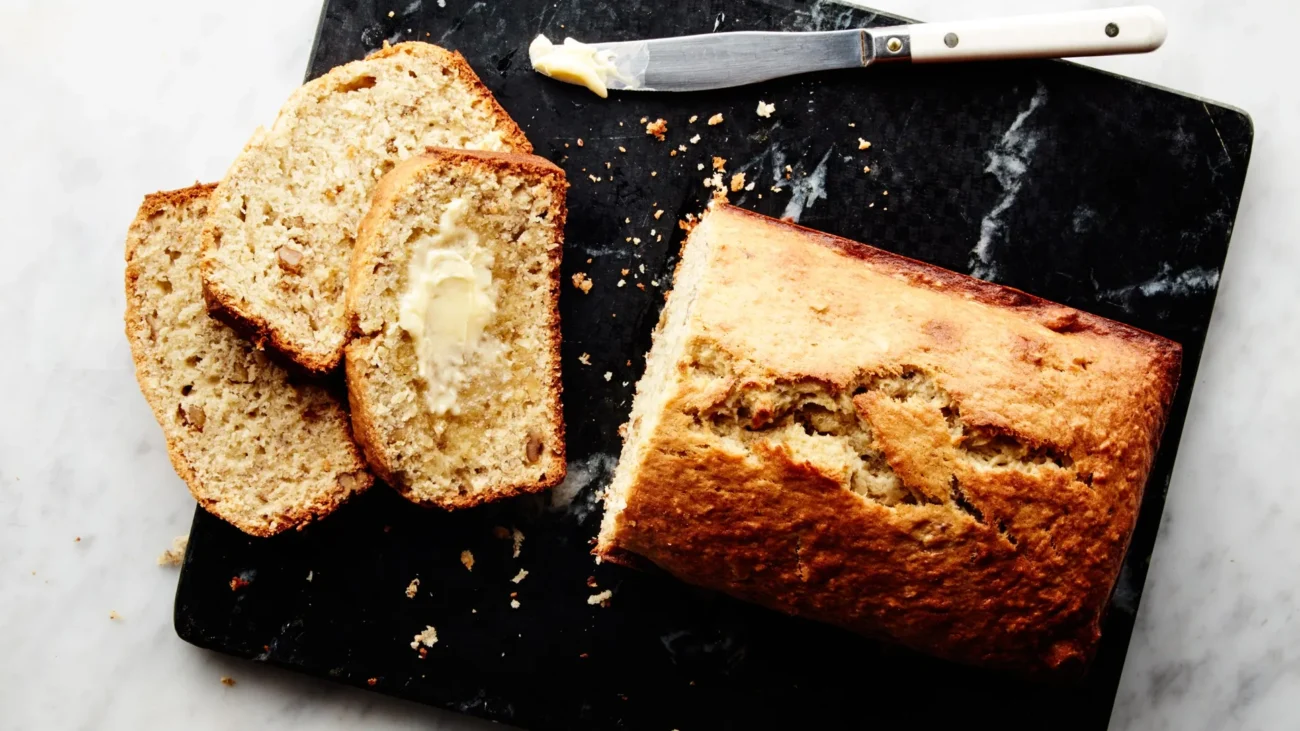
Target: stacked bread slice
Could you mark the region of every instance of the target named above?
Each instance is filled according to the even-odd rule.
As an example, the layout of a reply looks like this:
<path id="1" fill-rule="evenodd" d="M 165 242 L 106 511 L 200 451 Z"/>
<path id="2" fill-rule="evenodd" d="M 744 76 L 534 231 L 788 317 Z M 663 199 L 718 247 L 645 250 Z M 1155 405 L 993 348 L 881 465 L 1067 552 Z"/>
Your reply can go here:
<path id="1" fill-rule="evenodd" d="M 130 228 L 126 246 L 126 329 L 140 386 L 165 435 L 172 463 L 199 503 L 210 512 L 252 535 L 271 535 L 326 515 L 350 496 L 369 487 L 372 480 L 351 436 L 347 410 L 325 387 L 293 375 L 226 326 L 209 317 L 204 308 L 198 264 L 201 234 L 213 185 L 199 186 L 147 196 Z"/>
<path id="2" fill-rule="evenodd" d="M 387 482 L 413 500 L 449 507 L 469 506 L 504 496 L 555 486 L 565 475 L 564 431 L 560 401 L 559 276 L 567 184 L 560 168 L 536 156 L 437 149 L 401 164 L 381 181 L 360 231 L 348 287 L 347 314 L 355 336 L 347 345 L 346 371 L 356 433 L 372 466 Z"/>
<path id="3" fill-rule="evenodd" d="M 355 420 L 374 468 L 414 500 L 455 508 L 553 485 L 565 474 L 558 374 L 558 272 L 566 185 L 559 169 L 532 155 L 528 140 L 460 55 L 425 43 L 403 43 L 339 67 L 295 90 L 270 129 L 258 129 L 220 183 L 147 196 L 127 237 L 127 329 L 140 385 L 166 435 L 174 466 L 205 509 L 250 534 L 269 535 L 322 517 L 373 481 L 349 423 Z M 350 380 L 361 407 L 352 410 L 319 379 L 337 371 L 354 324 L 367 319 L 344 309 L 359 227 L 377 199 L 366 256 L 393 262 L 411 260 L 418 241 L 393 239 L 394 229 L 418 220 L 433 237 L 450 201 L 433 194 L 439 175 L 455 174 L 472 210 L 462 224 L 482 238 L 491 303 L 483 318 L 484 348 L 462 348 L 455 359 L 421 360 L 412 350 L 378 351 L 391 332 L 362 332 L 367 369 Z M 406 270 L 373 268 L 364 279 L 400 288 L 383 296 L 371 293 L 350 298 L 383 311 L 420 283 Z M 446 368 L 479 374 L 458 388 L 463 392 L 454 409 L 443 409 L 425 395 L 446 382 Z M 437 442 L 444 458 L 409 466 L 414 447 Z M 510 383 L 514 391 L 498 399 L 480 399 L 475 390 Z M 486 150 L 479 156 L 426 151 L 429 147 Z M 394 412 L 417 414 L 395 430 Z M 422 181 L 418 191 L 384 177 Z M 531 196 L 529 205 L 518 209 L 516 195 Z M 392 402 L 409 394 L 418 407 Z"/>

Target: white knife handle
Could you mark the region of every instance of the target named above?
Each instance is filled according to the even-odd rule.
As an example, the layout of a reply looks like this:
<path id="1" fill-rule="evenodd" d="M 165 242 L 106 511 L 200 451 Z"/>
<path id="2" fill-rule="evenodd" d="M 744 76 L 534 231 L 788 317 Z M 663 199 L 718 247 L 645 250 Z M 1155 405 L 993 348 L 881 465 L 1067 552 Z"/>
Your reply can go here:
<path id="1" fill-rule="evenodd" d="M 944 23 L 928 23 L 871 30 L 878 60 L 906 57 L 909 50 L 911 61 L 918 63 L 1028 58 L 1055 58 L 1150 52 L 1161 46 L 1166 37 L 1166 21 L 1160 11 L 1150 6 L 1130 7 Z"/>

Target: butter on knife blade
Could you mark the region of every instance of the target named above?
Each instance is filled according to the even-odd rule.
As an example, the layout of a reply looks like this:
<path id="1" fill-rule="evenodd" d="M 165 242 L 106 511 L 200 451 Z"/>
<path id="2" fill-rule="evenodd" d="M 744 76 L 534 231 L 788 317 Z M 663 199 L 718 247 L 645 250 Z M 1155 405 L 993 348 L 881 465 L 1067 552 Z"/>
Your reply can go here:
<path id="1" fill-rule="evenodd" d="M 556 80 L 585 87 L 602 98 L 607 98 L 609 88 L 624 89 L 637 89 L 643 80 L 645 64 L 643 57 L 638 73 L 635 53 L 622 55 L 623 62 L 616 61 L 615 53 L 568 38 L 560 45 L 553 44 L 545 35 L 539 35 L 533 40 L 528 49 L 530 62 L 535 71 Z"/>

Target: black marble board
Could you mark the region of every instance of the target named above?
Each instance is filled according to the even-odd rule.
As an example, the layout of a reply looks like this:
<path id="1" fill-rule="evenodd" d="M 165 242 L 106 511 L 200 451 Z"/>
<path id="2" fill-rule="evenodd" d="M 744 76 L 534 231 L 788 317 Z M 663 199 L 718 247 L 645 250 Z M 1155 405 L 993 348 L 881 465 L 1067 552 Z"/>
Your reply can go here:
<path id="1" fill-rule="evenodd" d="M 814 30 L 891 24 L 898 19 L 828 2 L 713 0 L 690 3 L 547 1 L 327 0 L 307 76 L 313 77 L 389 42 L 422 39 L 460 50 L 526 132 L 539 153 L 563 165 L 572 183 L 563 274 L 563 364 L 571 478 L 563 491 L 455 513 L 421 509 L 379 485 L 315 527 L 272 539 L 251 539 L 198 510 L 174 607 L 177 633 L 197 645 L 532 729 L 638 729 L 865 728 L 902 720 L 925 727 L 987 719 L 1002 728 L 1104 728 L 1112 706 L 1245 176 L 1252 140 L 1251 120 L 1240 111 L 1061 61 L 918 67 L 897 66 L 802 76 L 739 89 L 688 94 L 615 93 L 609 100 L 532 74 L 525 47 L 536 34 L 614 40 L 742 29 Z M 730 196 L 739 205 L 1008 285 L 1170 337 L 1186 347 L 1182 381 L 1093 668 L 1081 685 L 1035 686 L 1005 675 L 947 664 L 680 584 L 666 576 L 594 564 L 588 549 L 601 515 L 596 493 L 607 481 L 682 234 L 675 221 L 702 208 L 713 154 L 757 185 Z M 428 624 L 441 638 L 422 660 L 409 643 Z M 648 138 L 640 118 L 668 120 L 667 141 Z M 495 527 L 518 528 L 525 538 L 515 558 L 513 540 L 495 537 Z M 578 270 L 596 282 L 588 296 L 567 285 Z M 587 597 L 607 587 L 615 592 L 608 608 L 588 604 Z M 759 99 L 777 106 L 771 119 L 755 115 Z M 464 549 L 475 557 L 472 573 L 460 563 Z M 421 583 L 414 599 L 404 593 L 416 576 Z"/>

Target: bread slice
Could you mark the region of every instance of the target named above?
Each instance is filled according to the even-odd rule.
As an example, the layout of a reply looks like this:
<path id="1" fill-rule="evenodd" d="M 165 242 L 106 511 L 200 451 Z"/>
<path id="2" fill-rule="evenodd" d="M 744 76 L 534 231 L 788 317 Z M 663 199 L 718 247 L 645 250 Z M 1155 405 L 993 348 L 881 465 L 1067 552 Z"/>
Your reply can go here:
<path id="1" fill-rule="evenodd" d="M 300 382 L 225 325 L 209 317 L 204 307 L 199 270 L 200 235 L 213 185 L 147 195 L 129 230 L 126 242 L 126 334 L 132 351 L 138 382 L 164 433 L 172 463 L 198 502 L 211 513 L 251 535 L 266 536 L 325 517 L 349 497 L 368 488 L 373 481 L 351 437 L 348 417 L 339 400 L 319 385 Z"/>
<path id="2" fill-rule="evenodd" d="M 259 345 L 265 342 L 311 372 L 326 372 L 338 366 L 346 336 L 343 302 L 348 267 L 357 227 L 376 181 L 396 163 L 431 146 L 531 152 L 531 145 L 460 55 L 429 44 L 412 42 L 388 47 L 360 61 L 341 66 L 295 90 L 269 130 L 258 130 L 215 191 L 204 236 L 203 273 L 205 292 L 210 310 L 251 336 Z"/>
<path id="3" fill-rule="evenodd" d="M 1179 376 L 1181 348 L 1163 338 L 1036 297 L 726 205 L 714 204 L 690 234 L 635 397 L 626 441 L 607 495 L 597 553 L 615 561 L 647 559 L 685 581 L 961 662 L 1031 671 L 1067 672 L 1083 668 L 1097 647 L 1101 618 L 1118 575 Z"/>
<path id="4" fill-rule="evenodd" d="M 380 182 L 360 231 L 347 294 L 347 310 L 354 336 L 347 347 L 346 370 L 354 429 L 373 470 L 412 501 L 454 509 L 553 486 L 563 479 L 566 468 L 559 357 L 559 277 L 567 184 L 562 170 L 544 159 L 525 155 L 431 149 L 427 154 L 401 163 Z"/>

